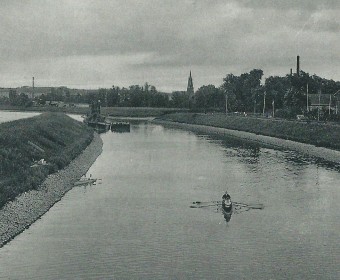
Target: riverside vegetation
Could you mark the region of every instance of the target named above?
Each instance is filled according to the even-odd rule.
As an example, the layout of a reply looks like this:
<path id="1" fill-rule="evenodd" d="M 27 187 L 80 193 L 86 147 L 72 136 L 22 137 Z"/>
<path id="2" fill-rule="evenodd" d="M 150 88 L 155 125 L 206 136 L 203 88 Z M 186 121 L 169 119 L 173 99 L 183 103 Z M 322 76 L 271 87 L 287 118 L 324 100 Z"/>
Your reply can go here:
<path id="1" fill-rule="evenodd" d="M 12 200 L 21 193 L 37 188 L 49 174 L 53 173 L 63 168 L 68 164 L 89 145 L 93 138 L 93 130 L 89 128 L 85 125 L 61 113 L 44 113 L 36 117 L 0 124 L 0 209 L 9 201 Z M 34 165 L 35 162 L 43 159 L 48 163 L 45 165 Z"/>
<path id="2" fill-rule="evenodd" d="M 219 113 L 211 114 L 185 113 L 175 113 L 173 114 L 169 114 L 159 118 L 159 119 L 168 121 L 191 124 L 210 126 L 242 131 L 274 137 L 280 138 L 327 148 L 336 150 L 340 150 L 340 125 L 328 122 L 324 123 L 319 122 L 301 121 L 293 121 L 281 119 L 264 118 L 260 118 L 236 115 L 228 115 Z"/>

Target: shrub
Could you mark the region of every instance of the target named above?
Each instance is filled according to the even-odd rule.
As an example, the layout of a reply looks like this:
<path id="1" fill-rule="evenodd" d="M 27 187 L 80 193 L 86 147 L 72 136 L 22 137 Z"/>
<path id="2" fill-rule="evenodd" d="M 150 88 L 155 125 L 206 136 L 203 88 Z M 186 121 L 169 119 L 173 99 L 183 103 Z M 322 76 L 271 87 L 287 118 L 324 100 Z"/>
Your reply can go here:
<path id="1" fill-rule="evenodd" d="M 296 113 L 294 110 L 290 109 L 286 108 L 288 109 L 277 109 L 275 112 L 275 117 L 279 118 L 288 119 L 295 119 L 297 114 Z"/>

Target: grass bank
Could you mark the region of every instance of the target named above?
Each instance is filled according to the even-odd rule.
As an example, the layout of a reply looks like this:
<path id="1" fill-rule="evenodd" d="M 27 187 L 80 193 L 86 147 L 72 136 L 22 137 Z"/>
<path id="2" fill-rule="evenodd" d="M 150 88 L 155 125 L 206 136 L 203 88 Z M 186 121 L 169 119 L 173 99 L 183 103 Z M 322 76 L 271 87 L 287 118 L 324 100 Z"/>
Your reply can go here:
<path id="1" fill-rule="evenodd" d="M 249 132 L 257 134 L 280 138 L 293 141 L 314 145 L 318 147 L 323 147 L 338 150 L 340 150 L 340 126 L 336 124 L 328 123 L 293 121 L 278 119 L 273 119 L 249 117 L 235 115 L 215 114 L 180 113 L 175 113 L 160 117 L 160 119 L 170 121 L 184 123 L 210 126 Z"/>
<path id="2" fill-rule="evenodd" d="M 93 139 L 93 131 L 83 124 L 61 113 L 44 113 L 36 117 L 0 124 L 0 209 L 7 202 L 22 193 L 37 188 L 49 174 L 53 173 L 63 168 L 67 165 L 78 155 L 84 150 Z M 34 162 L 44 159 L 47 163 L 46 165 L 39 165 Z"/>

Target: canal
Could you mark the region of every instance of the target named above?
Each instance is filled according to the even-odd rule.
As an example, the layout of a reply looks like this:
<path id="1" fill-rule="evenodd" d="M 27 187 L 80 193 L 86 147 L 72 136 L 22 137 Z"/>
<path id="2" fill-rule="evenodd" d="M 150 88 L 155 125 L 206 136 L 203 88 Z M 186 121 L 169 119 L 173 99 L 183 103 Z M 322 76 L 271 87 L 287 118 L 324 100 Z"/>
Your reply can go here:
<path id="1" fill-rule="evenodd" d="M 339 279 L 340 233 L 340 201 L 339 189 L 340 175 L 338 167 L 306 157 L 291 151 L 277 150 L 228 138 L 221 139 L 156 125 L 146 121 L 132 122 L 130 133 L 115 133 L 110 131 L 101 135 L 104 144 L 102 153 L 86 175 L 102 179 L 100 183 L 90 186 L 75 187 L 59 202 L 29 228 L 9 243 L 0 249 L 0 279 L 261 279 Z M 217 205 L 198 208 L 191 208 L 197 200 L 206 202 L 219 200 L 226 189 L 230 193 L 233 201 L 248 204 L 264 204 L 264 209 L 236 208 L 227 221 Z"/>

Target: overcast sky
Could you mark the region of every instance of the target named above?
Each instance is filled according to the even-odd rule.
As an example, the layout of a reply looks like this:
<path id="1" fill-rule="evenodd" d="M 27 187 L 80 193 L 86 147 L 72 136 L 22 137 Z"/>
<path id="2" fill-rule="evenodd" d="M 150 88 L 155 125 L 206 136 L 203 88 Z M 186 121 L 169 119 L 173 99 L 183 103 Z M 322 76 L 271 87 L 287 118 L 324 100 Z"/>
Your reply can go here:
<path id="1" fill-rule="evenodd" d="M 300 54 L 301 68 L 305 72 L 340 81 L 340 0 L 196 0 L 53 0 L 0 0 L 0 87 L 14 87 L 31 84 L 32 76 L 36 81 L 36 86 L 63 86 L 82 88 L 92 88 L 118 86 L 125 86 L 148 83 L 163 91 L 186 90 L 188 74 L 191 69 L 195 90 L 202 85 L 212 84 L 219 86 L 228 72 L 238 75 L 256 68 L 263 69 L 265 78 L 271 75 L 286 75 L 291 69 L 296 70 L 296 56 Z"/>

